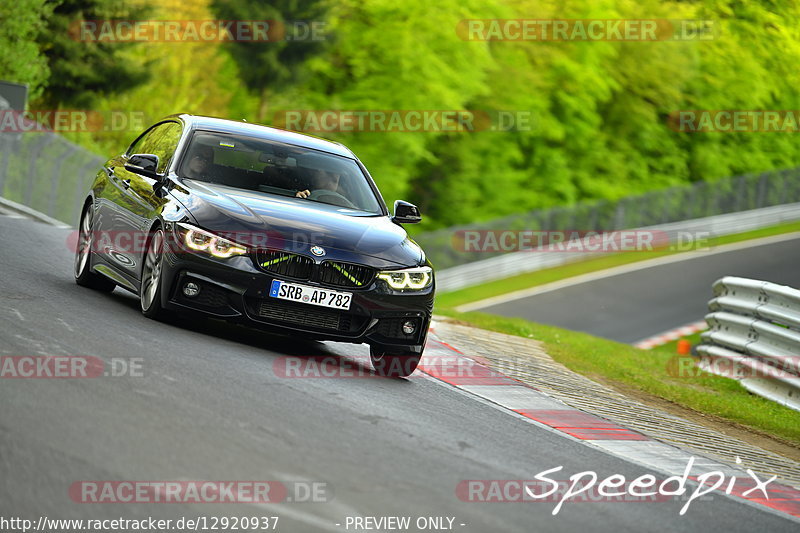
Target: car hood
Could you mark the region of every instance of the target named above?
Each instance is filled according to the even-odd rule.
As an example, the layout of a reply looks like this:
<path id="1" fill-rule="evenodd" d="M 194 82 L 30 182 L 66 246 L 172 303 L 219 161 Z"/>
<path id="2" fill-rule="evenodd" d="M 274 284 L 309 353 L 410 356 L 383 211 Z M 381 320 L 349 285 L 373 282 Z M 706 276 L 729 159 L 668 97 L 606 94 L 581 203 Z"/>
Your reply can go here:
<path id="1" fill-rule="evenodd" d="M 391 221 L 388 216 L 367 216 L 362 212 L 302 199 L 286 197 L 190 180 L 184 180 L 185 191 L 176 190 L 176 196 L 191 214 L 199 227 L 226 236 L 243 244 L 264 248 L 279 249 L 311 256 L 311 247 L 320 246 L 326 251 L 318 260 L 329 259 L 359 263 L 379 268 L 393 268 L 418 265 L 425 260 L 421 248 L 408 238 L 404 229 Z"/>

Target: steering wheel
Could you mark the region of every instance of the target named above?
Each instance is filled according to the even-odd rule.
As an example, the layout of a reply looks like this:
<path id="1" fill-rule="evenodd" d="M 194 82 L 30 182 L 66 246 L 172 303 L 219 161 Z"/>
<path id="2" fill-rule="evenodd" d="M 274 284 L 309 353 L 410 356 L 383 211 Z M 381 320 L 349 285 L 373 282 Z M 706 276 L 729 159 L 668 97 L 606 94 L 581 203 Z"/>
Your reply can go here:
<path id="1" fill-rule="evenodd" d="M 315 189 L 309 194 L 308 199 L 343 207 L 357 209 L 357 207 L 347 198 L 339 193 L 338 192 L 326 189 Z M 323 200 L 323 198 L 330 198 L 330 200 Z"/>

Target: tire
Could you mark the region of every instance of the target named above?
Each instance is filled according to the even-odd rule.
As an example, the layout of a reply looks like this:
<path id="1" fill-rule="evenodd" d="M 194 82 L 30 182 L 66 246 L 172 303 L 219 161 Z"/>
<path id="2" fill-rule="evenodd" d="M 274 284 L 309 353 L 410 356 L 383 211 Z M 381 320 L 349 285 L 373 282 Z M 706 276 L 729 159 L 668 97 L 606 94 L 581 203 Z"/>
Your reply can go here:
<path id="1" fill-rule="evenodd" d="M 94 213 L 91 204 L 88 204 L 82 214 L 79 226 L 79 232 L 74 265 L 74 274 L 76 283 L 81 286 L 104 292 L 111 292 L 116 287 L 116 283 L 105 277 L 91 271 L 93 253 L 92 248 L 94 239 L 93 232 L 93 223 Z"/>
<path id="2" fill-rule="evenodd" d="M 161 304 L 163 261 L 163 249 L 165 241 L 165 235 L 163 229 L 157 227 L 148 238 L 143 264 L 139 296 L 141 309 L 144 316 L 153 319 L 163 318 L 166 313 Z"/>
<path id="3" fill-rule="evenodd" d="M 370 346 L 370 357 L 373 368 L 378 375 L 389 377 L 406 377 L 412 374 L 416 369 L 422 357 L 421 353 L 417 353 L 409 352 L 401 354 L 387 354 L 384 348 L 377 346 Z"/>

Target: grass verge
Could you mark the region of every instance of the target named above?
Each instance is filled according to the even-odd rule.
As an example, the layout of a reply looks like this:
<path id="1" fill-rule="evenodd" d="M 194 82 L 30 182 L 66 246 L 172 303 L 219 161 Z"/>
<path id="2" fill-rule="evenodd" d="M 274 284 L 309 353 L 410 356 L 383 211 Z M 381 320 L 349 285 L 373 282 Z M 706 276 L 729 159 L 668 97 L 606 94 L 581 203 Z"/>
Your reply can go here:
<path id="1" fill-rule="evenodd" d="M 649 252 L 627 252 L 612 254 L 569 264 L 519 275 L 451 292 L 436 294 L 436 310 L 450 308 L 476 301 L 584 274 L 640 261 L 672 255 L 682 252 L 668 249 Z M 715 246 L 800 231 L 800 222 L 793 222 L 752 231 L 709 239 L 707 244 L 711 249 Z"/>
<path id="2" fill-rule="evenodd" d="M 450 309 L 437 309 L 438 314 L 451 317 L 480 328 L 538 340 L 544 343 L 547 353 L 572 371 L 600 380 L 624 392 L 634 391 L 669 402 L 683 408 L 733 424 L 764 436 L 778 440 L 793 447 L 800 447 L 800 413 L 749 393 L 737 381 L 706 373 L 687 365 L 681 366 L 675 351 L 664 349 L 643 350 L 627 345 L 556 327 L 538 324 L 523 319 L 502 317 L 478 312 L 460 313 Z"/>

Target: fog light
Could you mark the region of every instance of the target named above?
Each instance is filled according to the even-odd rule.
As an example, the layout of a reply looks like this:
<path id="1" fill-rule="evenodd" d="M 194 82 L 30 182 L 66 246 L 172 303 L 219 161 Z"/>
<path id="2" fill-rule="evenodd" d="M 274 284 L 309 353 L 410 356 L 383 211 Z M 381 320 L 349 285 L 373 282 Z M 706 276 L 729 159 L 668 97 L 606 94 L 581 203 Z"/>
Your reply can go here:
<path id="1" fill-rule="evenodd" d="M 189 282 L 184 285 L 183 290 L 183 294 L 187 297 L 192 298 L 198 295 L 200 291 L 200 287 L 195 282 Z"/>
<path id="2" fill-rule="evenodd" d="M 404 322 L 402 326 L 402 330 L 404 334 L 409 335 L 413 334 L 414 333 L 416 329 L 416 325 L 414 321 L 409 320 L 405 322 Z"/>

